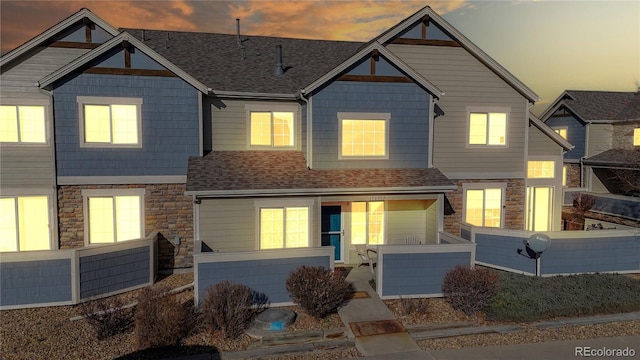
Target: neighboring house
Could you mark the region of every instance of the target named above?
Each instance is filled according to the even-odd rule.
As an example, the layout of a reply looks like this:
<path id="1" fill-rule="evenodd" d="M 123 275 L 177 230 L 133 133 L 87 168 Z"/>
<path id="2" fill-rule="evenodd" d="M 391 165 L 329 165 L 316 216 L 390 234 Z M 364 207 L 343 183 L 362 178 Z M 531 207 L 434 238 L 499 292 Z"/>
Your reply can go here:
<path id="1" fill-rule="evenodd" d="M 89 246 L 142 237 L 154 230 L 161 234 L 160 265 L 174 268 L 191 266 L 194 243 L 201 241 L 215 251 L 232 252 L 294 247 L 335 246 L 336 261 L 353 262 L 352 245 L 403 244 L 409 238 L 425 243 L 437 243 L 441 231 L 459 234 L 461 221 L 480 226 L 541 231 L 560 229 L 562 156 L 572 145 L 528 111 L 538 96 L 427 6 L 367 43 L 134 29 L 115 31 L 84 9 L 2 58 L 3 139 L 10 132 L 11 106 L 18 115 L 21 103 L 11 104 L 5 99 L 28 90 L 45 100 L 46 151 L 28 158 L 15 152 L 16 162 L 5 162 L 5 151 L 14 145 L 2 142 L 2 174 L 13 174 L 16 188 L 32 179 L 16 167 L 28 160 L 41 162 L 47 174 L 36 195 L 46 194 L 51 228 L 49 249 Z M 5 86 L 5 74 L 36 59 L 53 39 L 72 33 L 77 26 L 105 29 L 101 44 L 87 46 L 54 67 L 33 75 L 20 90 Z M 3 210 L 24 217 L 19 190 L 9 193 L 2 182 Z M 22 219 L 3 222 L 3 232 L 23 238 Z M 20 152 L 32 144 L 15 144 Z M 30 221 L 45 226 L 41 218 Z"/>
<path id="2" fill-rule="evenodd" d="M 634 220 L 637 225 L 640 220 L 640 205 L 633 204 L 640 201 L 640 129 L 640 92 L 619 92 L 567 90 L 543 112 L 541 119 L 558 133 L 575 145 L 574 149 L 566 153 L 564 159 L 565 187 L 570 188 L 583 188 L 599 198 L 593 209 L 606 214 Z"/>

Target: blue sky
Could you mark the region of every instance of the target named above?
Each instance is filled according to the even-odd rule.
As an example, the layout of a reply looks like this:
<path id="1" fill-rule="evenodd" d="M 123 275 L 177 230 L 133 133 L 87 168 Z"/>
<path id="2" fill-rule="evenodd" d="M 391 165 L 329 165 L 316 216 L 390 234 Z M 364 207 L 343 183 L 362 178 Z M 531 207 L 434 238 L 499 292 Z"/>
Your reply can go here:
<path id="1" fill-rule="evenodd" d="M 533 111 L 539 113 L 565 89 L 619 91 L 636 91 L 640 86 L 640 2 L 636 1 L 350 1 L 179 1 L 17 1 L 1 0 L 0 5 L 0 43 L 3 54 L 85 6 L 116 27 L 134 27 L 138 28 L 235 33 L 235 18 L 241 18 L 242 33 L 257 35 L 364 41 L 369 40 L 426 5 L 430 6 L 477 45 L 538 94 L 541 100 Z"/>

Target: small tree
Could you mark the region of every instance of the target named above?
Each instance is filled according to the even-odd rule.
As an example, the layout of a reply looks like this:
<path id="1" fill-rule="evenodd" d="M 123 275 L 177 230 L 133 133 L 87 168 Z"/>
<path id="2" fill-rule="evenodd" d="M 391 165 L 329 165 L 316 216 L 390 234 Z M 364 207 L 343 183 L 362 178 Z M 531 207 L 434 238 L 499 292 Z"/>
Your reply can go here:
<path id="1" fill-rule="evenodd" d="M 301 266 L 289 274 L 286 281 L 286 288 L 293 301 L 298 304 L 310 315 L 319 319 L 337 311 L 343 305 L 349 301 L 349 295 L 353 293 L 354 289 L 352 284 L 346 280 L 342 273 L 331 271 L 321 266 L 315 267 Z"/>

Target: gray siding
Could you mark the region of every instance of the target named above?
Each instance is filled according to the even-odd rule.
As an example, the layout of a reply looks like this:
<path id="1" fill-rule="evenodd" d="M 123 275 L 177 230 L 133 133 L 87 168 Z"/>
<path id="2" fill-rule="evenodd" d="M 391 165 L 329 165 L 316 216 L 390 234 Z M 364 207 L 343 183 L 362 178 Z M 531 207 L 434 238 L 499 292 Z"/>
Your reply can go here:
<path id="1" fill-rule="evenodd" d="M 299 103 L 293 102 L 264 102 L 244 100 L 208 99 L 206 105 L 211 111 L 210 115 L 213 146 L 213 150 L 218 151 L 240 151 L 248 149 L 248 141 L 247 114 L 245 105 L 250 104 L 254 105 L 259 104 L 264 104 L 265 109 L 269 109 L 269 105 L 277 104 L 288 105 L 296 105 Z M 298 114 L 298 118 L 299 122 L 295 125 L 296 128 L 295 149 L 302 149 L 302 142 L 306 140 L 306 131 L 304 136 L 301 136 L 301 127 L 306 127 L 306 107 L 303 107 L 304 111 L 301 110 Z"/>
<path id="2" fill-rule="evenodd" d="M 535 126 L 529 126 L 529 146 L 528 148 L 529 156 L 562 156 L 563 148 L 555 142 L 548 136 Z"/>
<path id="3" fill-rule="evenodd" d="M 487 174 L 514 173 L 523 173 L 524 167 L 526 126 L 528 128 L 528 113 L 526 99 L 479 61 L 462 48 L 428 46 L 392 45 L 386 47 L 428 80 L 432 82 L 446 94 L 437 102 L 446 114 L 437 118 L 434 123 L 434 165 L 450 177 L 455 178 L 459 174 L 468 178 L 487 178 Z M 466 148 L 467 114 L 467 106 L 480 107 L 511 107 L 508 121 L 507 148 Z"/>
<path id="4" fill-rule="evenodd" d="M 612 148 L 613 136 L 613 124 L 588 124 L 589 130 L 588 146 L 586 156 L 589 157 L 596 155 Z"/>
<path id="5" fill-rule="evenodd" d="M 29 53 L 23 61 L 4 66 L 0 75 L 0 102 L 4 105 L 41 105 L 50 102 L 50 97 L 41 93 L 35 83 L 43 77 L 49 74 L 88 51 L 84 49 L 74 49 L 38 47 Z M 0 162 L 2 166 L 0 173 L 0 182 L 4 188 L 13 187 L 49 187 L 55 184 L 54 174 L 52 122 L 51 106 L 46 106 L 45 110 L 47 123 L 48 143 L 44 145 L 18 145 L 14 146 L 5 144 L 0 145 Z"/>
<path id="6" fill-rule="evenodd" d="M 134 176 L 157 175 L 186 175 L 188 156 L 199 156 L 199 110 L 197 90 L 178 78 L 138 76 L 124 76 L 89 74 L 80 74 L 57 86 L 54 92 L 55 103 L 57 168 L 58 176 Z M 142 148 L 129 149 L 115 148 L 80 148 L 79 123 L 77 96 L 130 97 L 143 99 L 142 110 Z"/>
<path id="7" fill-rule="evenodd" d="M 512 269 L 517 271 L 535 274 L 536 266 L 535 261 L 517 253 L 517 249 L 526 249 L 522 241 L 524 238 L 520 236 L 513 236 L 489 234 L 484 234 L 476 233 L 475 239 L 476 245 L 476 261 L 504 268 Z"/>
<path id="8" fill-rule="evenodd" d="M 56 259 L 54 260 L 41 260 L 17 262 L 4 262 L 0 263 L 0 278 L 1 282 L 0 301 L 0 307 L 30 304 L 64 302 L 72 301 L 71 259 Z"/>
<path id="9" fill-rule="evenodd" d="M 467 252 L 426 253 L 406 254 L 385 254 L 383 257 L 382 271 L 383 275 L 383 287 L 382 292 L 383 296 L 435 295 L 442 293 L 442 284 L 445 274 L 457 265 L 469 265 L 471 261 L 471 251 Z"/>
<path id="10" fill-rule="evenodd" d="M 79 263 L 80 273 L 80 298 L 83 299 L 145 284 L 149 282 L 151 262 L 149 248 L 145 246 L 137 248 L 90 256 L 80 257 Z"/>
<path id="11" fill-rule="evenodd" d="M 594 272 L 640 271 L 640 236 L 627 236 L 612 238 L 605 238 L 607 232 L 602 230 L 603 238 L 575 239 L 553 239 L 551 246 L 541 257 L 541 269 L 542 275 L 575 273 Z"/>
<path id="12" fill-rule="evenodd" d="M 569 151 L 565 154 L 565 159 L 577 160 L 584 156 L 585 156 L 586 136 L 586 125 L 576 118 L 570 115 L 559 117 L 551 117 L 546 120 L 546 124 L 553 128 L 558 128 L 567 127 L 567 142 L 568 140 L 575 148 Z"/>
<path id="13" fill-rule="evenodd" d="M 253 199 L 242 198 L 238 199 L 204 199 L 199 206 L 199 238 L 214 250 L 221 252 L 253 251 L 257 249 L 256 236 L 256 231 L 257 223 L 255 218 L 256 211 Z"/>
<path id="14" fill-rule="evenodd" d="M 429 118 L 430 94 L 415 84 L 349 82 L 335 81 L 313 95 L 313 137 L 312 142 L 313 150 L 313 167 L 317 169 L 338 168 L 426 168 L 428 163 Z M 339 129 L 338 112 L 369 113 L 390 113 L 388 144 L 388 160 L 339 160 Z"/>
<path id="15" fill-rule="evenodd" d="M 271 303 L 280 303 L 292 301 L 287 292 L 285 285 L 286 279 L 290 272 L 303 265 L 310 266 L 321 266 L 330 269 L 330 257 L 313 257 L 255 260 L 233 261 L 226 261 L 196 264 L 198 273 L 197 284 L 201 301 L 207 288 L 223 281 L 227 280 L 246 285 L 253 290 L 267 295 Z"/>

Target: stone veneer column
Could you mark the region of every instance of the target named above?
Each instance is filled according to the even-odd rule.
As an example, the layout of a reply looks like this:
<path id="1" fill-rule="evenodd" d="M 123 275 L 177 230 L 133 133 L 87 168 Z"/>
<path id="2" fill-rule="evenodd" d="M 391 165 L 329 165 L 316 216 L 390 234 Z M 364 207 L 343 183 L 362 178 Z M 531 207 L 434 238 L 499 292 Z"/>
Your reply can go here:
<path id="1" fill-rule="evenodd" d="M 498 183 L 507 182 L 505 194 L 505 198 L 503 202 L 505 207 L 503 212 L 505 229 L 521 230 L 524 229 L 524 215 L 526 196 L 525 179 L 511 179 L 507 180 L 502 179 L 498 180 L 453 180 L 457 187 L 456 191 L 446 193 L 446 197 L 456 213 L 444 216 L 444 231 L 460 236 L 460 225 L 463 220 L 462 216 L 463 212 L 463 183 Z"/>
<path id="2" fill-rule="evenodd" d="M 152 184 L 146 185 L 139 184 L 135 185 L 101 185 L 73 186 L 58 186 L 58 193 L 59 242 L 61 249 L 78 248 L 84 246 L 84 218 L 82 189 L 112 189 L 145 188 L 144 204 L 145 222 L 145 236 L 154 231 L 158 231 L 158 259 L 160 269 L 166 269 L 190 267 L 193 265 L 193 206 L 191 198 L 184 195 L 185 184 Z M 180 240 L 180 244 L 175 244 L 176 235 Z"/>

